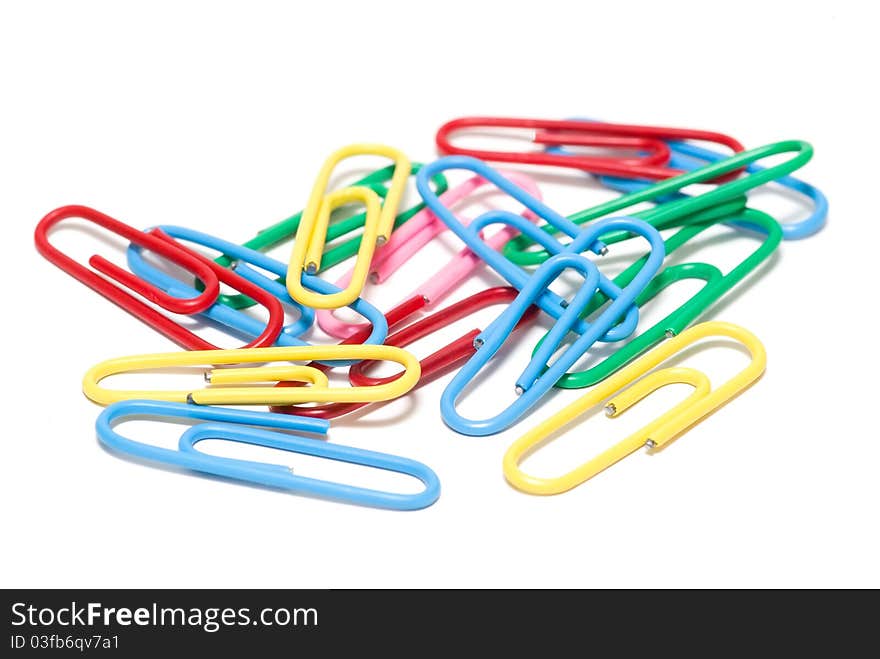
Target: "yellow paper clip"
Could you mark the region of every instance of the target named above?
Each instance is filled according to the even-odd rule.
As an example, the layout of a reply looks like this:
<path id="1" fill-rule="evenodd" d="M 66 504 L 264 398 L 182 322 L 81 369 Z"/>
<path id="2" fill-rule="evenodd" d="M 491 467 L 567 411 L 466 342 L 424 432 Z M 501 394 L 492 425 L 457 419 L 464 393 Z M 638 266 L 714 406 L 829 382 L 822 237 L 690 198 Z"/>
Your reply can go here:
<path id="1" fill-rule="evenodd" d="M 766 368 L 766 353 L 762 344 L 752 333 L 737 325 L 713 321 L 699 324 L 666 341 L 594 387 L 589 392 L 525 434 L 510 446 L 503 459 L 503 469 L 506 479 L 516 488 L 532 494 L 558 494 L 578 486 L 643 446 L 654 452 L 721 407 L 760 378 Z M 606 416 L 617 417 L 652 392 L 674 382 L 691 385 L 694 389 L 686 399 L 650 423 L 609 449 L 562 476 L 551 478 L 541 478 L 525 474 L 519 466 L 523 459 L 541 447 L 553 433 L 576 420 L 583 413 L 613 396 L 605 405 Z M 750 364 L 714 391 L 706 374 L 691 368 L 670 367 L 642 376 L 679 351 L 699 340 L 712 337 L 732 338 L 744 344 L 751 356 Z"/>
<path id="2" fill-rule="evenodd" d="M 376 247 L 387 242 L 393 229 L 396 215 L 411 169 L 410 161 L 402 152 L 389 146 L 374 144 L 354 144 L 339 149 L 325 161 L 316 180 L 296 233 L 286 281 L 288 292 L 294 300 L 312 308 L 333 309 L 349 305 L 358 298 L 369 274 L 371 261 Z M 317 294 L 303 286 L 301 273 L 312 275 L 319 271 L 331 214 L 335 208 L 354 202 L 364 204 L 366 216 L 362 238 L 349 284 L 341 291 L 328 294 Z M 357 155 L 376 155 L 388 157 L 394 161 L 394 171 L 384 203 L 377 193 L 367 187 L 353 186 L 327 193 L 326 189 L 333 170 L 342 160 Z"/>
<path id="3" fill-rule="evenodd" d="M 329 345 L 331 346 L 276 347 L 253 349 L 211 350 L 135 355 L 107 360 L 92 367 L 83 378 L 83 392 L 88 398 L 102 406 L 122 400 L 143 399 L 211 405 L 286 405 L 307 402 L 368 402 L 389 400 L 407 393 L 419 381 L 421 370 L 419 361 L 409 352 L 397 347 L 378 345 Z M 236 368 L 210 368 L 216 365 L 314 360 L 390 360 L 402 365 L 405 370 L 400 377 L 392 381 L 374 386 L 330 387 L 326 375 L 318 369 L 303 365 L 259 366 Z M 103 388 L 99 383 L 106 377 L 127 372 L 206 365 L 205 377 L 211 387 L 193 390 L 120 390 Z M 290 381 L 306 382 L 311 386 L 295 387 L 271 387 L 267 382 Z M 253 386 L 227 386 L 248 383 Z"/>

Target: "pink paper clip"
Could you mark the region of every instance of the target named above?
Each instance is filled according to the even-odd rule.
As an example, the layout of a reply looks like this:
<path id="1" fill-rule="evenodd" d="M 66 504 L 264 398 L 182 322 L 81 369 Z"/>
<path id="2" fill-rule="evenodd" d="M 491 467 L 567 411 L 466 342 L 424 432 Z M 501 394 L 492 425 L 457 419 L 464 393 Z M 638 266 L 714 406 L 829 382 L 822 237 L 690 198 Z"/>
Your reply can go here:
<path id="1" fill-rule="evenodd" d="M 389 241 L 377 250 L 372 261 L 369 280 L 374 284 L 382 284 L 406 262 L 437 236 L 449 228 L 427 208 L 426 208 L 393 232 Z M 478 268 L 485 263 L 466 246 L 445 265 L 407 297 L 403 301 L 417 300 L 413 311 L 429 309 L 443 299 L 459 286 Z M 366 326 L 362 323 L 350 323 L 336 318 L 334 309 L 318 309 L 316 315 L 318 326 L 329 335 L 342 339 L 348 339 Z M 448 207 L 458 203 L 489 182 L 479 176 L 475 176 L 441 194 L 440 200 Z M 542 198 L 537 183 L 529 176 L 516 172 L 505 171 L 504 175 L 538 199 Z M 514 228 L 507 226 L 496 231 L 484 241 L 494 249 L 499 250 L 519 233 Z M 336 285 L 345 289 L 354 271 L 350 270 L 337 280 Z M 533 222 L 537 217 L 529 211 L 524 211 L 522 215 Z M 460 218 L 466 225 L 473 218 Z"/>

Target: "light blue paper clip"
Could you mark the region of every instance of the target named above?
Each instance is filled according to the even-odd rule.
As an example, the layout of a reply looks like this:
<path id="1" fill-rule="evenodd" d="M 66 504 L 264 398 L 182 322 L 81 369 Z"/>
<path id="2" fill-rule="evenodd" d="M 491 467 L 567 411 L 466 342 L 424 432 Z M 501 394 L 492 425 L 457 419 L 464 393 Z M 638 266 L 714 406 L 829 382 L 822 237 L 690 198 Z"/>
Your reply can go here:
<path id="1" fill-rule="evenodd" d="M 263 429 L 269 428 L 325 435 L 329 426 L 329 421 L 291 415 L 146 400 L 129 400 L 111 404 L 97 417 L 96 428 L 99 440 L 110 449 L 139 458 L 209 474 L 303 494 L 361 505 L 398 510 L 412 510 L 424 508 L 434 503 L 440 495 L 440 482 L 435 473 L 426 465 L 407 458 L 326 442 L 319 439 Z M 202 452 L 195 447 L 201 440 L 224 440 L 277 449 L 390 471 L 414 477 L 424 484 L 424 490 L 415 494 L 393 493 L 296 475 L 288 466 L 221 457 Z M 194 419 L 208 421 L 191 427 L 180 436 L 178 450 L 142 443 L 124 437 L 114 430 L 114 425 L 127 419 L 146 415 L 162 419 Z"/>
<path id="2" fill-rule="evenodd" d="M 657 231 L 641 220 L 622 218 L 610 218 L 588 226 L 576 240 L 589 245 L 599 236 L 617 229 L 630 231 L 648 238 L 652 248 L 637 275 L 622 290 L 601 276 L 595 264 L 581 254 L 566 252 L 553 255 L 542 264 L 526 282 L 516 299 L 474 340 L 475 353 L 448 384 L 441 397 L 441 415 L 445 423 L 459 433 L 475 436 L 491 435 L 505 430 L 521 419 L 588 350 L 623 316 L 634 307 L 635 300 L 661 267 L 665 256 L 665 249 Z M 526 309 L 538 300 L 549 284 L 569 267 L 584 276 L 584 283 L 564 309 L 516 382 L 515 390 L 518 397 L 512 404 L 493 417 L 480 420 L 467 419 L 457 412 L 456 405 L 464 390 L 499 350 Z M 566 337 L 578 324 L 580 315 L 598 289 L 607 295 L 612 285 L 615 290 L 609 304 L 594 321 L 551 364 L 550 359 L 557 351 Z"/>

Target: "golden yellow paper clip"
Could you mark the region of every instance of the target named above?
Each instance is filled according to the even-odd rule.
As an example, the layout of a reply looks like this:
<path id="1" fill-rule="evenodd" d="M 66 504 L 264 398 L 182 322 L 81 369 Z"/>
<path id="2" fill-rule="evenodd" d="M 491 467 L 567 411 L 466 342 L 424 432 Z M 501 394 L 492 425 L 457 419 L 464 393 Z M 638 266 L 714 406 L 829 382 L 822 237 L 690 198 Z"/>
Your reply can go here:
<path id="1" fill-rule="evenodd" d="M 506 478 L 516 489 L 535 494 L 557 494 L 574 488 L 644 446 L 652 452 L 657 451 L 679 435 L 718 409 L 755 382 L 765 372 L 766 354 L 763 345 L 752 333 L 736 325 L 714 321 L 699 324 L 666 341 L 594 387 L 588 393 L 531 430 L 510 446 L 503 459 L 503 470 Z M 676 383 L 690 384 L 694 389 L 686 399 L 661 416 L 604 452 L 562 476 L 551 478 L 541 478 L 525 474 L 519 466 L 523 459 L 541 447 L 554 432 L 576 420 L 580 415 L 612 396 L 605 406 L 606 416 L 617 417 L 652 392 L 666 385 Z M 751 361 L 748 366 L 714 391 L 706 374 L 691 368 L 675 367 L 661 369 L 641 377 L 677 352 L 699 340 L 712 337 L 732 338 L 741 342 L 749 350 Z"/>
<path id="2" fill-rule="evenodd" d="M 411 169 L 410 161 L 403 153 L 391 147 L 377 144 L 353 144 L 338 150 L 325 161 L 315 183 L 298 227 L 289 264 L 286 283 L 289 294 L 296 301 L 312 308 L 333 309 L 349 305 L 357 299 L 366 282 L 375 248 L 388 240 L 393 229 L 396 215 Z M 335 293 L 318 294 L 305 287 L 302 282 L 302 272 L 312 276 L 319 271 L 331 214 L 335 208 L 357 201 L 364 205 L 366 217 L 362 238 L 350 279 L 345 289 Z M 327 193 L 326 189 L 333 170 L 342 160 L 357 155 L 376 155 L 388 157 L 394 161 L 394 171 L 384 203 L 376 192 L 364 186 L 353 186 Z"/>
<path id="3" fill-rule="evenodd" d="M 389 400 L 407 393 L 418 382 L 421 371 L 419 361 L 410 353 L 400 348 L 381 345 L 329 345 L 331 346 L 275 347 L 253 349 L 209 350 L 137 355 L 106 360 L 92 367 L 83 378 L 83 392 L 88 398 L 102 406 L 122 400 L 142 399 L 212 405 L 287 405 L 305 402 L 368 402 Z M 315 360 L 389 360 L 402 365 L 406 371 L 393 381 L 373 386 L 330 387 L 326 374 L 317 368 L 304 365 L 258 366 L 235 368 L 212 368 L 213 365 L 305 361 Z M 205 377 L 211 387 L 192 390 L 120 390 L 103 388 L 99 383 L 106 377 L 127 372 L 206 365 Z M 267 384 L 278 381 L 299 381 L 311 385 L 300 387 L 272 387 Z M 246 383 L 252 386 L 227 386 Z"/>

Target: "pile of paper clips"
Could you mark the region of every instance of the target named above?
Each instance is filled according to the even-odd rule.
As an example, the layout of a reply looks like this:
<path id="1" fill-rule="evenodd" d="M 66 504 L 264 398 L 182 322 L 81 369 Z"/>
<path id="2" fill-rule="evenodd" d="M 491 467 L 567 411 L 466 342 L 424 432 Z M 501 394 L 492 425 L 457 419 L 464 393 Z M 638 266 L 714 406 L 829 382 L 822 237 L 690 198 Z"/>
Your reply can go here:
<path id="1" fill-rule="evenodd" d="M 639 448 L 657 450 L 755 382 L 764 372 L 766 357 L 761 341 L 744 328 L 720 321 L 691 323 L 771 255 L 783 240 L 813 235 L 824 225 L 828 204 L 819 190 L 789 175 L 811 160 L 812 146 L 794 139 L 747 150 L 737 140 L 716 132 L 571 120 L 466 117 L 447 122 L 435 135 L 441 157 L 426 165 L 414 164 L 398 149 L 374 144 L 353 144 L 332 154 L 322 167 L 303 211 L 262 231 L 242 245 L 182 226 L 159 226 L 140 231 L 87 206 L 65 206 L 48 213 L 35 228 L 36 247 L 45 258 L 181 346 L 184 351 L 119 357 L 96 364 L 84 376 L 83 392 L 105 408 L 96 422 L 99 440 L 116 451 L 152 461 L 310 495 L 392 509 L 421 509 L 439 498 L 439 479 L 429 467 L 411 459 L 322 441 L 332 419 L 377 402 L 397 398 L 445 373 L 456 371 L 439 400 L 443 420 L 455 432 L 476 437 L 496 434 L 520 422 L 552 388 L 590 388 L 586 394 L 522 436 L 505 451 L 502 470 L 511 485 L 528 493 L 557 494 L 577 486 Z M 524 472 L 519 464 L 556 430 L 603 403 L 608 416 L 619 415 L 650 393 L 670 383 L 687 383 L 693 390 L 684 401 L 620 443 L 559 478 L 539 478 Z M 403 473 L 423 481 L 424 487 L 417 495 L 388 492 L 295 475 L 287 466 L 216 456 L 196 447 L 210 438 L 279 449 Z M 544 314 L 554 321 L 516 381 L 516 402 L 491 418 L 468 419 L 456 410 L 463 391 L 504 345 L 516 342 L 516 329 Z M 487 162 L 563 167 L 586 172 L 622 196 L 565 217 L 543 202 L 535 181 L 525 174 L 499 171 Z M 369 279 L 380 283 L 447 228 L 467 245 L 438 272 L 385 314 L 361 296 Z M 726 274 L 712 264 L 696 262 L 663 266 L 666 256 L 719 223 L 759 237 L 759 247 Z M 71 217 L 91 222 L 129 241 L 126 270 L 95 254 L 86 268 L 49 243 L 52 228 Z M 741 341 L 752 356 L 748 367 L 714 390 L 705 374 L 692 368 L 659 366 L 680 350 L 709 336 Z M 102 380 L 116 373 L 205 366 L 208 386 L 197 390 L 119 390 L 102 387 Z M 474 330 L 420 361 L 403 348 L 454 320 L 491 305 L 503 305 L 501 313 L 482 331 Z M 748 204 L 748 192 L 771 183 L 810 199 L 813 211 L 804 219 L 784 224 Z M 451 135 L 464 129 L 531 130 L 536 148 L 523 152 L 476 150 L 453 145 Z M 174 450 L 128 439 L 114 429 L 121 421 L 144 416 L 190 424 Z M 640 309 L 671 284 L 688 279 L 702 283 L 694 295 L 650 328 L 639 323 Z M 341 161 L 359 153 L 388 157 L 394 163 L 341 189 L 327 191 L 329 178 Z M 486 186 L 493 186 L 525 208 L 521 214 L 498 209 L 464 220 L 450 209 Z M 639 238 L 647 242 L 647 252 L 611 280 L 586 253 L 604 254 L 612 244 Z M 250 341 L 240 349 L 219 349 L 163 313 L 195 315 Z M 429 315 L 423 315 L 486 265 L 508 284 L 487 289 Z M 570 370 L 599 341 L 618 347 L 606 359 L 578 373 Z M 548 285 L 568 270 L 584 280 L 570 300 L 554 293 Z M 314 323 L 341 343 L 312 346 L 301 337 Z M 378 359 L 397 362 L 404 370 L 387 378 L 367 374 Z M 318 273 L 354 257 L 354 264 L 338 282 L 326 282 Z M 289 264 L 280 263 L 264 252 L 294 238 Z M 144 253 L 192 273 L 188 282 L 147 261 Z M 421 201 L 401 212 L 406 185 L 412 175 Z M 330 387 L 328 374 L 333 369 L 347 369 L 351 387 Z M 333 311 L 347 306 L 364 319 L 361 323 L 343 322 Z M 450 189 L 445 174 L 462 169 L 470 178 Z M 269 318 L 264 323 L 244 310 L 254 305 L 264 306 Z M 266 405 L 270 412 L 236 409 L 223 406 Z M 706 191 L 692 196 L 682 190 L 701 183 Z M 773 157 L 778 164 L 762 167 L 757 161 Z M 720 144 L 724 154 L 697 144 Z M 296 321 L 285 325 L 287 311 L 295 311 Z M 239 294 L 221 294 L 221 283 Z"/>

